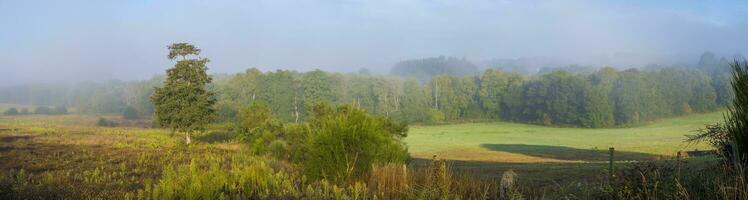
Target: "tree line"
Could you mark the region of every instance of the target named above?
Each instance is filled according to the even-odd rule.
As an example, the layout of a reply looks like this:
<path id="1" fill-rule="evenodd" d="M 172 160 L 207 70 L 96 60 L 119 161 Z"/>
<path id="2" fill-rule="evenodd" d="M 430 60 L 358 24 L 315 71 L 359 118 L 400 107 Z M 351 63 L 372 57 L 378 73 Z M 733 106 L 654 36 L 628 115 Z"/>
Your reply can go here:
<path id="1" fill-rule="evenodd" d="M 574 74 L 564 71 L 556 71 L 538 76 L 527 76 L 490 69 L 477 76 L 460 76 L 440 75 L 434 76 L 425 84 L 413 79 L 390 76 L 377 76 L 330 73 L 317 70 L 305 73 L 283 70 L 264 73 L 256 69 L 250 69 L 216 84 L 219 115 L 224 119 L 232 119 L 236 114 L 231 111 L 238 107 L 256 102 L 268 105 L 276 116 L 285 121 L 296 122 L 308 118 L 308 111 L 315 103 L 327 103 L 335 105 L 349 104 L 374 114 L 404 121 L 422 123 L 449 122 L 475 120 L 500 120 L 566 126 L 589 127 L 606 127 L 630 125 L 666 117 L 677 116 L 697 112 L 715 111 L 725 105 L 730 98 L 729 86 L 726 81 L 694 69 L 668 68 L 653 70 L 632 69 L 621 71 L 611 68 L 603 68 L 591 74 Z"/>
<path id="2" fill-rule="evenodd" d="M 213 83 L 208 84 L 207 90 L 215 95 L 218 121 L 231 121 L 235 119 L 239 109 L 256 102 L 268 106 L 274 116 L 286 122 L 301 122 L 310 118 L 312 106 L 319 103 L 334 105 L 348 104 L 373 114 L 413 123 L 438 123 L 482 120 L 523 122 L 557 126 L 598 127 L 628 126 L 667 117 L 678 116 L 696 112 L 714 111 L 728 104 L 732 98 L 729 82 L 729 67 L 725 59 L 719 60 L 711 53 L 705 53 L 698 65 L 689 67 L 673 66 L 657 66 L 641 69 L 618 70 L 610 67 L 601 68 L 591 72 L 568 72 L 564 70 L 556 70 L 537 75 L 527 75 L 488 69 L 477 75 L 438 74 L 429 78 L 377 75 L 362 73 L 343 74 L 316 70 L 305 72 L 282 70 L 263 72 L 254 68 L 236 74 L 226 75 L 213 75 Z M 11 103 L 51 105 L 68 105 L 83 113 L 119 113 L 135 110 L 139 116 L 151 117 L 154 109 L 149 99 L 155 86 L 163 85 L 164 77 L 156 77 L 150 80 L 126 82 L 112 81 L 104 83 L 63 86 L 31 86 L 8 88 L 0 95 L 0 101 Z M 420 63 L 436 63 L 465 62 L 457 59 L 434 58 L 421 61 L 407 61 L 400 64 L 402 69 Z"/>

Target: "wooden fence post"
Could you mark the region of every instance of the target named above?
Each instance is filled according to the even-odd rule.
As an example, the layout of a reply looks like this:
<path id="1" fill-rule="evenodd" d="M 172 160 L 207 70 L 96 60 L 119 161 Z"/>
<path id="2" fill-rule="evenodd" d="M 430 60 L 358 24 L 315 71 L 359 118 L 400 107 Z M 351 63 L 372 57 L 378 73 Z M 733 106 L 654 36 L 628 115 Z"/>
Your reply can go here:
<path id="1" fill-rule="evenodd" d="M 610 147 L 609 150 L 609 182 L 612 182 L 612 180 L 614 172 L 614 166 L 613 168 L 614 160 L 614 153 L 615 149 L 614 147 Z"/>

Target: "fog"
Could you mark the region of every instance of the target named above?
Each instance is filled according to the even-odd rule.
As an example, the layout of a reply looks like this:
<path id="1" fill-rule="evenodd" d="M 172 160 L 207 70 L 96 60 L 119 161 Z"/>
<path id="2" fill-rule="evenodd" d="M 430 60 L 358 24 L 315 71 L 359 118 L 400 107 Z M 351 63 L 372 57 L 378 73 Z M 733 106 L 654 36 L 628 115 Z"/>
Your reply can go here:
<path id="1" fill-rule="evenodd" d="M 348 0 L 326 1 L 89 1 L 0 1 L 0 72 L 0 86 L 30 83 L 50 83 L 88 80 L 97 81 L 113 79 L 129 80 L 146 79 L 163 72 L 173 64 L 166 57 L 166 45 L 176 42 L 190 42 L 203 49 L 203 56 L 211 59 L 209 73 L 235 73 L 254 66 L 262 70 L 289 69 L 303 71 L 316 68 L 333 71 L 350 72 L 365 68 L 375 73 L 386 73 L 397 61 L 441 55 L 463 57 L 476 62 L 498 58 L 548 57 L 578 64 L 599 66 L 636 67 L 652 63 L 691 63 L 698 59 L 698 55 L 708 50 L 720 55 L 730 55 L 748 52 L 748 4 L 744 1 L 625 1 L 611 2 L 589 1 L 449 1 L 444 0 L 422 1 L 366 1 Z"/>

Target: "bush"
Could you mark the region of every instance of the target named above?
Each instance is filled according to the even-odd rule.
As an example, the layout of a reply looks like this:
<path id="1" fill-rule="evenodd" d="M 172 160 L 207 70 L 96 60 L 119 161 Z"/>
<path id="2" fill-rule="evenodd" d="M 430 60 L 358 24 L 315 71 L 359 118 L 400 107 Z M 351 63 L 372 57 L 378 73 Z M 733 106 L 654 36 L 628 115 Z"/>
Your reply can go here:
<path id="1" fill-rule="evenodd" d="M 125 108 L 122 113 L 123 117 L 124 118 L 129 120 L 136 119 L 138 118 L 138 114 L 136 109 L 131 106 L 129 106 Z"/>
<path id="2" fill-rule="evenodd" d="M 18 115 L 19 113 L 17 109 L 15 108 L 11 108 L 7 109 L 4 113 L 4 115 Z"/>
<path id="3" fill-rule="evenodd" d="M 251 152 L 258 154 L 268 153 L 268 148 L 271 143 L 277 140 L 283 139 L 283 133 L 284 131 L 283 124 L 272 116 L 270 109 L 261 104 L 254 103 L 249 107 L 245 108 L 240 111 L 238 120 L 236 126 L 239 140 L 249 144 Z"/>
<path id="4" fill-rule="evenodd" d="M 430 109 L 429 112 L 429 116 L 430 120 L 428 121 L 433 122 L 442 122 L 445 120 L 445 116 L 444 113 L 436 109 Z"/>
<path id="5" fill-rule="evenodd" d="M 102 127 L 113 127 L 117 125 L 115 123 L 110 121 L 105 118 L 101 117 L 102 118 L 99 118 L 97 122 L 97 126 Z"/>
<path id="6" fill-rule="evenodd" d="M 311 179 L 325 179 L 341 183 L 352 182 L 360 179 L 371 170 L 373 164 L 396 163 L 403 163 L 409 158 L 405 145 L 399 140 L 406 135 L 407 127 L 403 124 L 394 123 L 389 118 L 376 118 L 369 115 L 366 111 L 349 106 L 343 106 L 331 112 L 327 109 L 314 109 L 328 112 L 315 114 L 315 118 L 311 121 L 307 130 L 306 153 L 303 161 L 304 171 Z"/>
<path id="7" fill-rule="evenodd" d="M 53 114 L 53 110 L 50 108 L 46 106 L 39 106 L 41 107 L 37 107 L 34 112 L 36 113 L 34 114 L 41 114 L 46 115 Z"/>

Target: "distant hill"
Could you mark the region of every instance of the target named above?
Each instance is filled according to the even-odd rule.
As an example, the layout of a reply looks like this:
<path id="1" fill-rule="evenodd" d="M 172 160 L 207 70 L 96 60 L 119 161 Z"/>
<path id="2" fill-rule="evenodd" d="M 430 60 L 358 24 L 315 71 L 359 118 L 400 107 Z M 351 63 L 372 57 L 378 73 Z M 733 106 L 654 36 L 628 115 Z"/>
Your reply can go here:
<path id="1" fill-rule="evenodd" d="M 483 63 L 486 68 L 497 69 L 507 72 L 517 73 L 529 75 L 538 73 L 542 69 L 556 68 L 561 66 L 568 65 L 569 62 L 563 61 L 562 60 L 544 57 L 528 57 L 530 58 L 506 59 L 495 59 L 489 60 Z"/>

